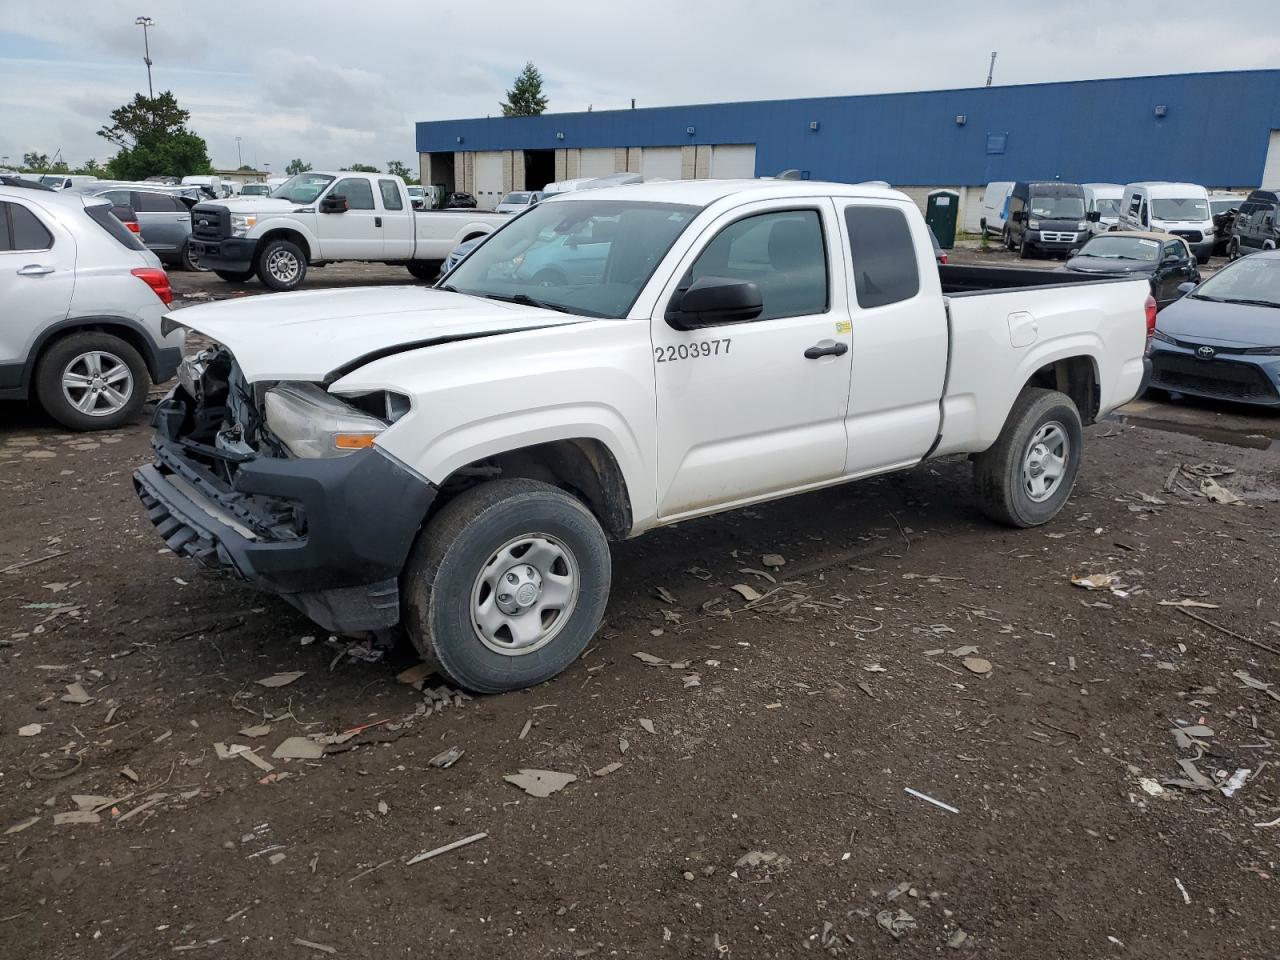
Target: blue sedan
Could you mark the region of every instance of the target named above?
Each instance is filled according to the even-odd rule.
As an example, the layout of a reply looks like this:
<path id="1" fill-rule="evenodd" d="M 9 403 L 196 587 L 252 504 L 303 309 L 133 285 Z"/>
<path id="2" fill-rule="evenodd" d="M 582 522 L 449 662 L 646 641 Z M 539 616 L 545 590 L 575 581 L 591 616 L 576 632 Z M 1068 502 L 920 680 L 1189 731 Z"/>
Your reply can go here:
<path id="1" fill-rule="evenodd" d="M 1151 372 L 1149 387 L 1196 396 L 1237 401 L 1261 405 L 1280 406 L 1280 250 L 1251 255 L 1227 266 L 1159 314 L 1150 349 Z"/>

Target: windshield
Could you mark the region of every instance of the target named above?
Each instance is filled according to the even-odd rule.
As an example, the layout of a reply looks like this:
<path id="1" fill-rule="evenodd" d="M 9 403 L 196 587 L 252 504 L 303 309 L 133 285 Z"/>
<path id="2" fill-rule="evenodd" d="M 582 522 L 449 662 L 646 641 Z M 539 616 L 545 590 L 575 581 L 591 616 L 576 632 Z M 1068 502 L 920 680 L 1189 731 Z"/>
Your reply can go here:
<path id="1" fill-rule="evenodd" d="M 1223 199 L 1214 199 L 1210 201 L 1210 206 L 1212 214 L 1219 215 L 1226 213 L 1233 208 L 1237 208 L 1242 201 L 1236 198 L 1225 198 Z"/>
<path id="2" fill-rule="evenodd" d="M 446 277 L 443 288 L 499 300 L 538 301 L 553 309 L 590 316 L 620 318 L 628 312 L 660 260 L 700 209 L 686 205 L 584 199 L 538 204 L 493 235 Z"/>
<path id="3" fill-rule="evenodd" d="M 325 188 L 334 178 L 326 174 L 308 172 L 296 175 L 285 182 L 272 193 L 272 197 L 303 204 L 314 202 Z"/>
<path id="4" fill-rule="evenodd" d="M 1031 215 L 1038 218 L 1066 220 L 1077 219 L 1083 219 L 1085 212 L 1083 197 L 1063 196 L 1032 196 L 1030 199 Z"/>
<path id="5" fill-rule="evenodd" d="M 1215 300 L 1229 302 L 1240 302 L 1272 307 L 1280 307 L 1280 260 L 1269 257 L 1246 257 L 1223 269 L 1197 287 L 1193 295 L 1197 299 Z"/>
<path id="6" fill-rule="evenodd" d="M 1143 238 L 1100 235 L 1086 243 L 1078 255 L 1110 260 L 1127 260 L 1147 262 L 1154 262 L 1157 258 L 1160 246 L 1159 241 Z"/>
<path id="7" fill-rule="evenodd" d="M 521 205 L 527 205 L 530 201 L 530 192 L 512 192 L 504 196 L 501 201 L 502 204 Z"/>
<path id="8" fill-rule="evenodd" d="M 61 176 L 51 175 L 45 175 L 47 176 L 42 176 L 39 182 L 47 186 L 55 187 L 59 186 L 63 183 L 65 178 Z"/>
<path id="9" fill-rule="evenodd" d="M 268 196 L 270 192 L 269 188 L 264 184 L 247 184 L 242 187 L 241 194 L 247 196 Z"/>
<path id="10" fill-rule="evenodd" d="M 406 188 L 408 194 L 412 197 L 419 197 L 423 196 L 423 189 L 421 186 L 407 185 Z"/>
<path id="11" fill-rule="evenodd" d="M 1209 219 L 1208 203 L 1205 199 L 1195 198 L 1153 198 L 1151 202 L 1152 219 L 1164 221 L 1203 221 Z"/>
<path id="12" fill-rule="evenodd" d="M 1118 219 L 1120 213 L 1121 201 L 1118 197 L 1117 199 L 1097 199 L 1094 206 L 1102 219 Z"/>

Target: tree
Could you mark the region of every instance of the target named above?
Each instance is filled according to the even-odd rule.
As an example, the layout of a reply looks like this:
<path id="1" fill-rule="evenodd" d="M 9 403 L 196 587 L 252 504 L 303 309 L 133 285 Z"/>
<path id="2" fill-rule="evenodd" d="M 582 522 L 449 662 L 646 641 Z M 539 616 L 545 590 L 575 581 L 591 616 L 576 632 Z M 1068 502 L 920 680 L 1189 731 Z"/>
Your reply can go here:
<path id="1" fill-rule="evenodd" d="M 289 176 L 293 176 L 302 173 L 310 171 L 313 167 L 299 158 L 295 158 L 288 163 L 285 169 L 285 173 Z"/>
<path id="2" fill-rule="evenodd" d="M 151 175 L 183 176 L 211 172 L 206 141 L 186 128 L 190 113 L 180 107 L 171 91 L 163 91 L 153 98 L 137 94 L 133 100 L 111 112 L 112 125 L 101 127 L 97 134 L 121 149 L 107 164 L 106 171 L 111 178 L 125 180 L 142 180 Z"/>
<path id="3" fill-rule="evenodd" d="M 255 172 L 253 166 L 246 164 L 241 164 L 237 169 L 238 173 L 240 171 Z"/>
<path id="4" fill-rule="evenodd" d="M 543 78 L 532 62 L 528 62 L 515 80 L 512 87 L 507 93 L 507 100 L 501 104 L 503 117 L 540 115 L 546 110 L 548 103 L 547 97 L 543 94 Z"/>
<path id="5" fill-rule="evenodd" d="M 408 183 L 417 183 L 417 179 L 412 176 L 412 172 L 408 166 L 400 161 L 397 160 L 387 161 L 387 172 L 392 175 L 400 177 Z"/>
<path id="6" fill-rule="evenodd" d="M 103 167 L 94 158 L 90 158 L 84 164 L 72 171 L 73 174 L 81 175 L 100 176 L 105 172 Z"/>
<path id="7" fill-rule="evenodd" d="M 355 172 L 378 173 L 380 172 L 376 166 L 360 163 L 354 163 L 342 168 L 348 171 Z"/>
<path id="8" fill-rule="evenodd" d="M 33 152 L 28 152 L 23 154 L 22 167 L 28 171 L 43 172 L 48 170 L 50 166 L 48 154 Z"/>

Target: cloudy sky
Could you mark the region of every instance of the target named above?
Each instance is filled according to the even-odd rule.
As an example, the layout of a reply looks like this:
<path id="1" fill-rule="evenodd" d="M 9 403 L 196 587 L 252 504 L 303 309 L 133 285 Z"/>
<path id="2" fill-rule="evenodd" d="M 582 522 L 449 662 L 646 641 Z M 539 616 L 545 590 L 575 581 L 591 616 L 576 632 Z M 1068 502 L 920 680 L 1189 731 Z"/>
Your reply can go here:
<path id="1" fill-rule="evenodd" d="M 385 0 L 371 5 L 285 0 L 156 3 L 152 0 L 59 0 L 48 8 L 22 5 L 22 14 L 0 20 L 0 155 L 16 163 L 27 150 L 61 155 L 73 165 L 112 153 L 95 132 L 114 108 L 146 88 L 140 13 L 156 19 L 150 33 L 155 89 L 171 89 L 192 115 L 190 126 L 207 140 L 215 167 L 237 166 L 237 136 L 244 162 L 279 170 L 294 156 L 320 167 L 401 160 L 414 166 L 413 121 L 496 114 L 509 82 L 527 59 L 543 71 L 552 112 L 625 107 L 634 96 L 640 106 L 958 87 L 982 85 L 990 51 L 997 48 L 996 84 L 1158 73 L 1280 66 L 1280 28 L 1272 0 L 1236 0 L 1226 4 L 1164 0 L 1154 21 L 1120 20 L 1115 0 L 978 0 L 970 4 L 924 0 L 869 4 L 835 0 L 650 0 L 642 4 L 476 0 L 444 4 Z"/>

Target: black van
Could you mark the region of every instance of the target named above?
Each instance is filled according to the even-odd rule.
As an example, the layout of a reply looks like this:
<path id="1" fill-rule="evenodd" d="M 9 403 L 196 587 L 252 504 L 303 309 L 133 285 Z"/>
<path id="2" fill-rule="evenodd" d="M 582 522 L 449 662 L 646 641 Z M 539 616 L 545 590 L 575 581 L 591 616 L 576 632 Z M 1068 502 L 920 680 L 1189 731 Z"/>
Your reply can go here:
<path id="1" fill-rule="evenodd" d="M 1232 228 L 1232 236 L 1227 243 L 1227 256 L 1233 260 L 1250 253 L 1280 247 L 1280 192 L 1268 190 L 1254 190 L 1240 206 Z"/>
<path id="2" fill-rule="evenodd" d="M 1097 217 L 1096 212 L 1086 217 L 1085 198 L 1081 185 L 1056 181 L 1016 182 L 1008 202 L 1008 214 L 1004 234 L 1005 248 L 1018 251 L 1021 258 L 1026 258 L 1034 252 L 1049 252 L 1065 255 L 1081 246 L 1089 237 L 1088 220 Z"/>

